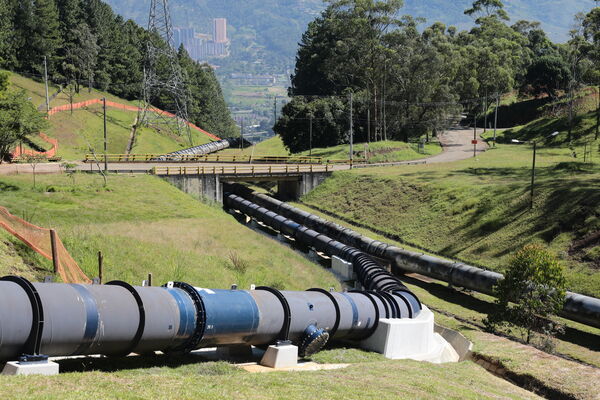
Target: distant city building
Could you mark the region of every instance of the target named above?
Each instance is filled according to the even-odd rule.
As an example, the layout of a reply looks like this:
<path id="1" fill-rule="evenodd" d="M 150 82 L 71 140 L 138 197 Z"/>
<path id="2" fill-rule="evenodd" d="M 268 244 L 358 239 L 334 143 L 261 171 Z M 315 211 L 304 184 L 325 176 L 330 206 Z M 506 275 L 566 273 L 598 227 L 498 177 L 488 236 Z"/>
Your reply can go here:
<path id="1" fill-rule="evenodd" d="M 216 43 L 228 43 L 227 34 L 227 20 L 224 18 L 214 18 L 213 21 L 213 41 Z"/>
<path id="2" fill-rule="evenodd" d="M 213 29 L 212 36 L 207 34 L 198 33 L 192 28 L 173 28 L 174 45 L 178 49 L 182 44 L 192 59 L 199 61 L 205 61 L 210 58 L 219 57 L 227 57 L 229 54 L 229 47 L 230 43 L 227 37 L 227 23 L 225 18 L 218 18 L 213 20 Z"/>

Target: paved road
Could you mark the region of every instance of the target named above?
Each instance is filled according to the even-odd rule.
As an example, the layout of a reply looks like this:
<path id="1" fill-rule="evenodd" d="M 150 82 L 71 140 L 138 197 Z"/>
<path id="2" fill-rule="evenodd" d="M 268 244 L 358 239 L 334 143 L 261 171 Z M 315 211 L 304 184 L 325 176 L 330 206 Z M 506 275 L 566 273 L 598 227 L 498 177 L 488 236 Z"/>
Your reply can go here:
<path id="1" fill-rule="evenodd" d="M 442 153 L 432 156 L 420 159 L 396 162 L 369 164 L 356 166 L 362 168 L 402 165 L 420 164 L 443 163 L 457 161 L 473 157 L 473 130 L 469 129 L 451 129 L 440 135 L 439 140 L 443 148 Z M 487 145 L 479 136 L 476 151 L 476 155 L 486 151 Z"/>
<path id="2" fill-rule="evenodd" d="M 444 150 L 439 154 L 426 159 L 426 163 L 441 163 L 461 160 L 473 157 L 473 153 L 474 147 L 472 143 L 473 137 L 473 130 L 455 129 L 457 130 L 449 130 L 439 137 L 440 142 Z M 487 144 L 478 136 L 477 154 L 484 152 L 487 148 Z"/>
<path id="3" fill-rule="evenodd" d="M 211 168 L 215 167 L 217 170 L 223 167 L 227 168 L 236 167 L 240 168 L 252 165 L 265 169 L 272 167 L 274 172 L 286 167 L 292 170 L 298 165 L 302 171 L 311 166 L 307 164 L 255 163 L 254 164 L 240 163 L 202 163 L 189 162 L 185 163 L 108 163 L 109 172 L 131 173 L 129 172 L 142 173 L 149 171 L 154 167 L 189 167 L 193 168 L 198 167 Z M 4 164 L 0 165 L 0 175 L 11 175 L 23 173 L 32 174 L 32 165 L 24 163 L 22 164 Z M 41 163 L 36 166 L 36 173 L 43 174 L 57 173 L 62 172 L 60 163 Z M 77 166 L 76 169 L 83 171 L 98 171 L 98 166 L 94 163 L 90 163 L 76 162 Z M 333 171 L 349 169 L 349 165 L 341 164 L 334 164 L 328 168 Z M 322 166 L 315 166 L 316 170 Z M 99 168 L 104 168 L 102 163 Z"/>

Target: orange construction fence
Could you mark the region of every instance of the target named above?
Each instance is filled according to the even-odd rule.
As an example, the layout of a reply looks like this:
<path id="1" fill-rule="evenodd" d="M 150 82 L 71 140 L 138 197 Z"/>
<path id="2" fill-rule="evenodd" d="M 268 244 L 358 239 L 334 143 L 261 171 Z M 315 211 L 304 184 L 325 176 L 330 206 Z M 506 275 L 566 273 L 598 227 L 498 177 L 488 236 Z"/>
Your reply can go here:
<path id="1" fill-rule="evenodd" d="M 53 247 L 52 233 L 50 229 L 41 228 L 13 215 L 5 207 L 0 207 L 0 226 L 19 239 L 29 247 L 47 259 L 55 261 L 57 271 L 64 283 L 91 283 L 91 281 L 85 274 L 71 256 L 64 246 L 58 235 L 54 234 L 54 252 Z M 53 254 L 56 254 L 56 260 L 53 260 Z"/>
<path id="2" fill-rule="evenodd" d="M 13 159 L 29 155 L 42 155 L 49 158 L 55 157 L 58 150 L 58 139 L 52 138 L 47 135 L 43 133 L 39 133 L 39 136 L 45 141 L 51 144 L 53 148 L 51 148 L 45 152 L 39 152 L 34 150 L 28 149 L 23 149 L 22 146 L 18 146 L 12 154 Z"/>

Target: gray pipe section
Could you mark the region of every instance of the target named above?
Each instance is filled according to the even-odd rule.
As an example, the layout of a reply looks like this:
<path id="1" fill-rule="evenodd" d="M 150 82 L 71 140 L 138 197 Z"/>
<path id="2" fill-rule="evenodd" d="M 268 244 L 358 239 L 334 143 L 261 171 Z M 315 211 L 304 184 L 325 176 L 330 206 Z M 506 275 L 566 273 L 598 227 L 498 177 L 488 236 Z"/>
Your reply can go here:
<path id="1" fill-rule="evenodd" d="M 151 161 L 171 161 L 181 159 L 179 156 L 204 155 L 209 154 L 226 149 L 226 148 L 230 147 L 234 139 L 224 139 L 212 142 L 177 151 L 165 154 L 154 159 Z"/>
<path id="2" fill-rule="evenodd" d="M 353 230 L 299 209 L 261 193 L 254 192 L 237 184 L 234 188 L 235 192 L 247 198 L 251 198 L 254 202 L 267 209 L 324 234 L 349 246 L 353 246 L 368 254 L 388 260 L 401 270 L 420 274 L 447 282 L 458 287 L 462 287 L 482 293 L 493 295 L 493 287 L 504 278 L 502 274 L 468 265 L 463 263 L 458 263 L 419 253 L 409 251 L 365 236 Z M 568 291 L 561 315 L 565 318 L 598 328 L 600 328 L 600 299 Z"/>
<path id="3" fill-rule="evenodd" d="M 176 283 L 174 287 L 134 287 L 121 282 L 98 285 L 43 283 L 30 284 L 30 289 L 11 280 L 2 279 L 0 283 L 0 361 L 14 360 L 24 354 L 41 354 L 49 356 L 67 356 L 96 354 L 122 356 L 131 353 L 146 354 L 158 351 L 166 352 L 185 351 L 206 347 L 238 345 L 269 345 L 281 340 L 290 340 L 302 349 L 312 343 L 314 349 L 322 346 L 329 336 L 335 339 L 354 342 L 369 337 L 374 331 L 380 318 L 390 317 L 388 309 L 402 309 L 405 298 L 389 294 L 387 300 L 381 293 L 351 292 L 338 293 L 315 289 L 303 292 L 267 290 L 226 290 L 195 288 L 184 283 Z M 32 346 L 31 338 L 36 326 L 41 326 L 38 337 L 39 348 Z M 34 297 L 39 299 L 40 318 L 34 317 Z"/>

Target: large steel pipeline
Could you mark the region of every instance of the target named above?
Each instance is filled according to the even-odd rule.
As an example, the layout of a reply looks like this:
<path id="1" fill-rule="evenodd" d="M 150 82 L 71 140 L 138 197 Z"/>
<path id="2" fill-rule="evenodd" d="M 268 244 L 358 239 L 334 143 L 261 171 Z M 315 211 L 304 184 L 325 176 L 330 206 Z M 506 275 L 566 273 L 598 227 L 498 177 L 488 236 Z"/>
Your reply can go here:
<path id="1" fill-rule="evenodd" d="M 482 293 L 493 295 L 493 287 L 504 278 L 502 274 L 461 263 L 441 259 L 437 257 L 409 251 L 368 237 L 348 228 L 287 204 L 262 193 L 255 192 L 246 187 L 239 185 L 234 185 L 231 189 L 236 193 L 271 211 L 330 237 L 349 246 L 353 246 L 367 254 L 387 260 L 402 271 L 417 273 L 447 282 L 456 287 L 462 287 Z M 600 328 L 600 299 L 568 291 L 561 315 L 565 318 L 595 327 Z"/>
<path id="2" fill-rule="evenodd" d="M 348 246 L 327 236 L 299 224 L 234 194 L 226 193 L 224 197 L 224 206 L 236 210 L 255 219 L 280 232 L 293 238 L 306 245 L 314 248 L 331 256 L 335 256 L 352 263 L 357 279 L 366 290 L 382 292 L 385 296 L 389 292 L 401 297 L 404 301 L 400 308 L 395 310 L 399 317 L 412 317 L 417 315 L 421 308 L 419 300 L 403 283 L 365 253 L 352 246 Z"/>
<path id="3" fill-rule="evenodd" d="M 267 287 L 258 287 L 252 290 L 225 290 L 197 288 L 182 282 L 170 283 L 162 287 L 140 287 L 117 281 L 101 285 L 62 284 L 56 283 L 32 283 L 23 278 L 10 276 L 0 279 L 0 362 L 33 355 L 58 356 L 91 355 L 123 356 L 131 353 L 146 354 L 157 351 L 178 352 L 216 346 L 247 345 L 264 346 L 287 340 L 299 346 L 299 355 L 307 356 L 321 349 L 329 339 L 357 342 L 371 336 L 377 327 L 380 317 L 396 318 L 408 316 L 397 312 L 411 306 L 400 294 L 357 291 L 338 293 L 315 288 L 303 292 L 281 291 Z M 418 314 L 419 308 L 409 310 L 412 315 Z"/>
<path id="4" fill-rule="evenodd" d="M 177 160 L 177 156 L 183 156 L 204 155 L 209 154 L 226 149 L 227 148 L 240 146 L 240 142 L 243 147 L 247 147 L 252 144 L 243 138 L 226 138 L 221 140 L 212 142 L 173 152 L 158 157 L 152 160 L 154 161 Z"/>

